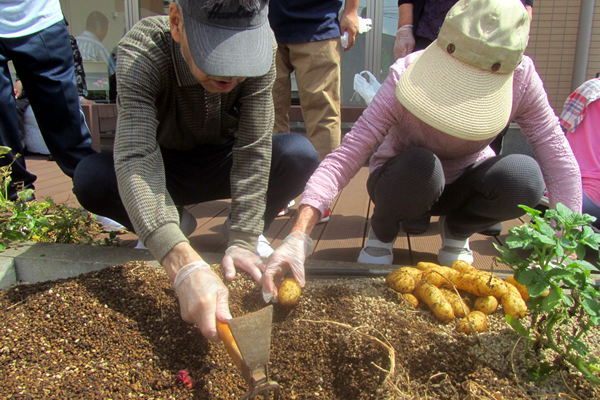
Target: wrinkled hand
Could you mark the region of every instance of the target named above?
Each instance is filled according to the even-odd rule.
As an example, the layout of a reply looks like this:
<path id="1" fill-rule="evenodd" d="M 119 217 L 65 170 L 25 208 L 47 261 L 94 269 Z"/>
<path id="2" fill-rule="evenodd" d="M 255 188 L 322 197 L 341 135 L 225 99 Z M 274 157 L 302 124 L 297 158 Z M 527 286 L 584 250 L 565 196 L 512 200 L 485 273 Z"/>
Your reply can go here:
<path id="1" fill-rule="evenodd" d="M 257 283 L 262 283 L 262 276 L 265 268 L 261 257 L 246 249 L 235 246 L 231 246 L 226 250 L 225 255 L 222 261 L 222 266 L 224 270 L 226 279 L 230 281 L 234 279 L 236 274 L 236 268 L 243 270 L 250 274 Z"/>
<path id="2" fill-rule="evenodd" d="M 214 342 L 220 342 L 216 327 L 216 319 L 225 322 L 231 318 L 228 302 L 228 290 L 219 277 L 215 273 L 205 261 L 198 261 L 186 265 L 178 271 L 173 284 L 175 291 L 178 293 L 181 317 L 187 322 L 197 325 L 205 337 Z"/>
<path id="3" fill-rule="evenodd" d="M 412 52 L 414 48 L 415 44 L 415 39 L 413 35 L 413 25 L 405 25 L 397 30 L 394 46 L 394 54 L 397 59 L 404 57 Z"/>
<path id="4" fill-rule="evenodd" d="M 348 34 L 348 46 L 343 51 L 348 51 L 354 45 L 356 37 L 359 31 L 359 22 L 357 12 L 351 13 L 352 12 L 342 15 L 340 22 L 340 31 L 342 36 L 346 31 Z"/>
<path id="5" fill-rule="evenodd" d="M 306 257 L 312 250 L 314 245 L 312 239 L 306 234 L 300 231 L 294 231 L 285 238 L 283 244 L 275 250 L 268 259 L 263 278 L 263 298 L 268 304 L 271 300 L 276 301 L 277 297 L 277 288 L 285 276 L 290 269 L 301 288 L 305 286 L 305 281 L 304 264 Z"/>

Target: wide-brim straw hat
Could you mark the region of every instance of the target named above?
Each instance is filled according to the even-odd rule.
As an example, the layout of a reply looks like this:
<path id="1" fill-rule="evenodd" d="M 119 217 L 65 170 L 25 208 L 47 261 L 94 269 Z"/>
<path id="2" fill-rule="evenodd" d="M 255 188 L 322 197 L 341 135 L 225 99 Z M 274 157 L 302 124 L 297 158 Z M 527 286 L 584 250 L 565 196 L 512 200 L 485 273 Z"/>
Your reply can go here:
<path id="1" fill-rule="evenodd" d="M 448 12 L 437 39 L 412 62 L 400 78 L 396 90 L 397 98 L 406 109 L 425 123 L 449 135 L 468 140 L 485 140 L 496 136 L 508 124 L 512 109 L 513 71 L 519 65 L 528 42 L 530 24 L 528 14 L 520 0 L 460 0 Z"/>

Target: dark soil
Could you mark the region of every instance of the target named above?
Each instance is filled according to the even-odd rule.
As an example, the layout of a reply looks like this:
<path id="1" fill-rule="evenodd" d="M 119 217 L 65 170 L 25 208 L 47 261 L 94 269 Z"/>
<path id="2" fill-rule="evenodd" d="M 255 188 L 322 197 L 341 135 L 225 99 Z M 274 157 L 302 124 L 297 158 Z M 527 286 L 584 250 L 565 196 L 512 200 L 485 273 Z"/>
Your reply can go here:
<path id="1" fill-rule="evenodd" d="M 68 279 L 30 285 L 18 285 L 0 294 L 0 377 L 0 399 L 238 399 L 248 389 L 222 344 L 211 344 L 202 337 L 197 329 L 181 320 L 177 300 L 164 272 L 136 262 Z M 522 344 L 504 321 L 502 310 L 493 315 L 487 331 L 479 336 L 480 346 L 474 338 L 455 332 L 452 324 L 442 325 L 425 309 L 413 309 L 385 287 L 384 279 L 310 280 L 298 306 L 289 310 L 275 304 L 271 350 L 271 378 L 281 385 L 283 399 L 545 399 L 554 398 L 587 399 L 600 398 L 600 392 L 572 371 L 562 371 L 546 382 L 533 384 L 526 379 Z M 234 317 L 265 307 L 259 288 L 249 279 L 240 277 L 229 285 L 231 310 Z M 196 381 L 192 389 L 175 379 L 183 369 Z M 594 330 L 592 342 L 598 347 L 598 330 Z"/>

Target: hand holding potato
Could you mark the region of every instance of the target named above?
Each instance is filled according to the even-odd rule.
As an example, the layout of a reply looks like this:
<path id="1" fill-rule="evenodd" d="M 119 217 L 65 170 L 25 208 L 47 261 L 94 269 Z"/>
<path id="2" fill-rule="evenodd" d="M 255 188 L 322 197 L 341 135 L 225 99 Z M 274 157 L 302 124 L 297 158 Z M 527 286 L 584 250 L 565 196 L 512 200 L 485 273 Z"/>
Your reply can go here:
<path id="1" fill-rule="evenodd" d="M 263 276 L 262 291 L 265 302 L 276 301 L 277 297 L 277 286 L 281 282 L 288 271 L 291 271 L 298 284 L 301 288 L 305 286 L 304 263 L 307 255 L 311 252 L 314 245 L 312 239 L 306 234 L 300 231 L 292 231 L 284 240 L 283 244 L 276 249 L 267 260 L 267 265 Z"/>

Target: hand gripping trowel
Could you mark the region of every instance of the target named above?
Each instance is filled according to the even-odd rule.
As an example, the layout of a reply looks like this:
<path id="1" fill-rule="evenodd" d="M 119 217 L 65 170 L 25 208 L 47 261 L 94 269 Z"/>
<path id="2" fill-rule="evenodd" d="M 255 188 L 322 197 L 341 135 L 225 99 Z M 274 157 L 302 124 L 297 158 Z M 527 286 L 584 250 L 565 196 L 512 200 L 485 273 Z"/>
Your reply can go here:
<path id="1" fill-rule="evenodd" d="M 250 388 L 239 400 L 256 399 L 258 395 L 267 400 L 271 399 L 270 392 L 274 392 L 274 400 L 278 399 L 280 395 L 280 389 L 277 383 L 269 380 L 268 364 L 270 355 L 271 333 L 273 307 L 269 306 L 261 310 L 228 321 L 228 323 L 217 322 L 218 333 L 234 363 L 241 372 L 243 377 Z"/>

